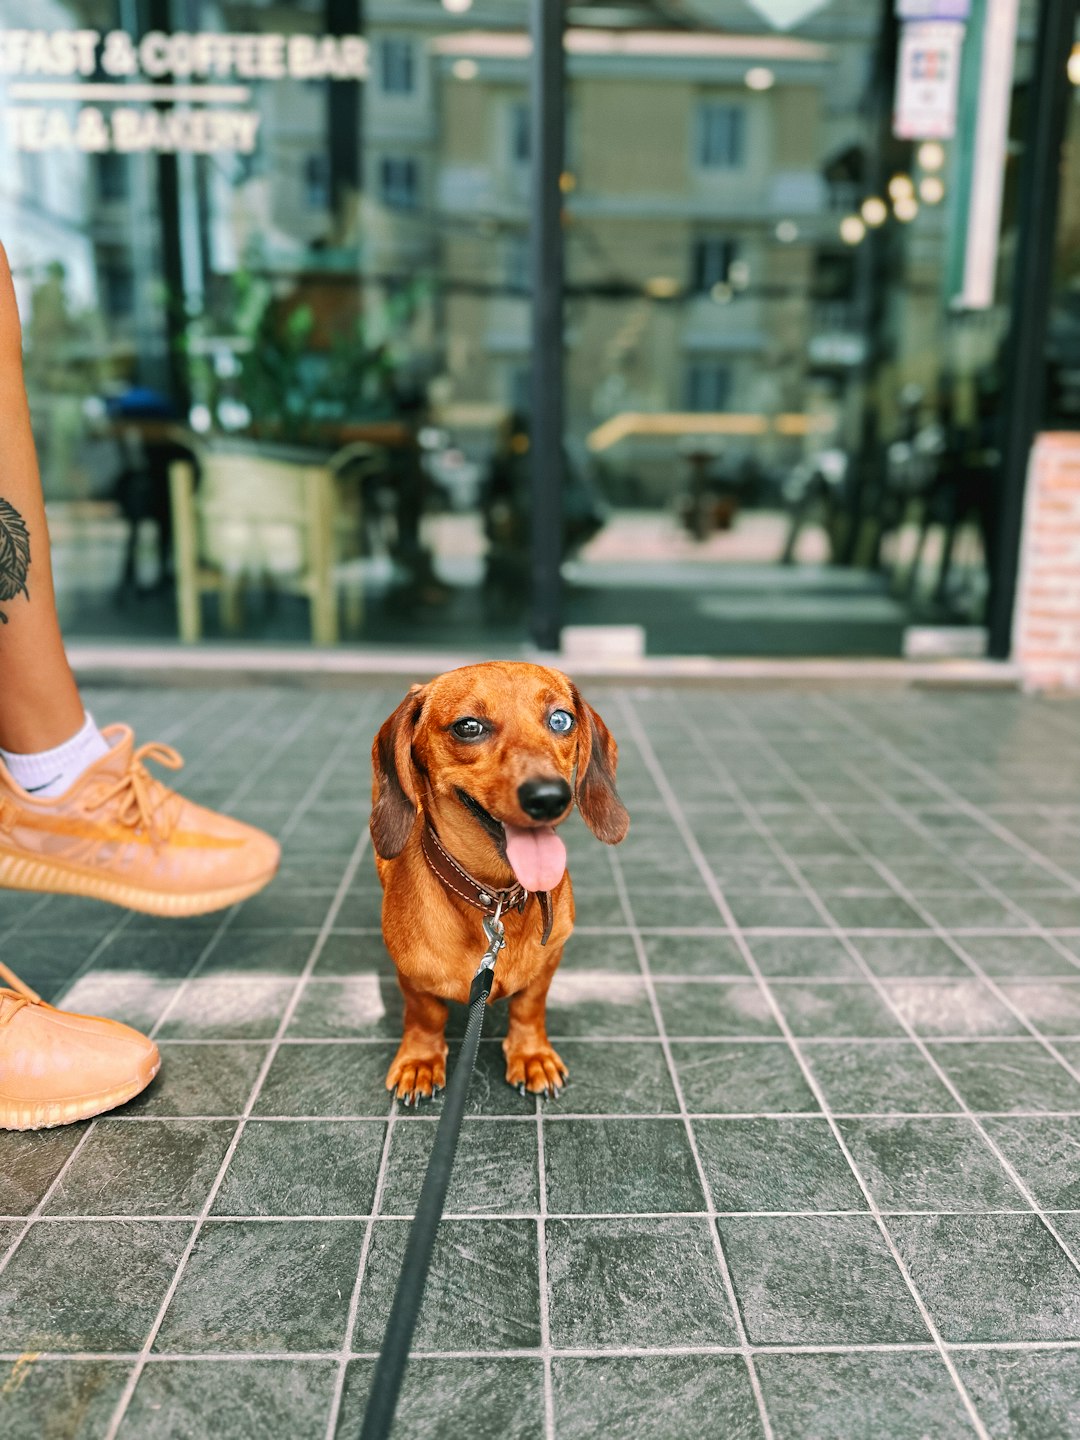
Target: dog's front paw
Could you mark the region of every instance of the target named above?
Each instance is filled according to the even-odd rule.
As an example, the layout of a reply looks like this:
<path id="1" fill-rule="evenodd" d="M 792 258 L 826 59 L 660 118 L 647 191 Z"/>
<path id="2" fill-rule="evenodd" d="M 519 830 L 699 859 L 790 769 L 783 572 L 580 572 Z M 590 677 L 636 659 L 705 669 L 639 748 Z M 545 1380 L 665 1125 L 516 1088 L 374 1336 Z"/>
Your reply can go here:
<path id="1" fill-rule="evenodd" d="M 408 1105 L 418 1104 L 422 1100 L 432 1098 L 435 1093 L 445 1087 L 446 1077 L 445 1057 L 429 1052 L 420 1053 L 402 1046 L 389 1069 L 386 1078 L 386 1089 L 395 1091 L 397 1099 Z"/>
<path id="2" fill-rule="evenodd" d="M 569 1071 L 559 1056 L 547 1042 L 514 1047 L 504 1042 L 507 1083 L 516 1088 L 523 1094 L 532 1093 L 554 1097 L 558 1096 L 569 1075 Z"/>

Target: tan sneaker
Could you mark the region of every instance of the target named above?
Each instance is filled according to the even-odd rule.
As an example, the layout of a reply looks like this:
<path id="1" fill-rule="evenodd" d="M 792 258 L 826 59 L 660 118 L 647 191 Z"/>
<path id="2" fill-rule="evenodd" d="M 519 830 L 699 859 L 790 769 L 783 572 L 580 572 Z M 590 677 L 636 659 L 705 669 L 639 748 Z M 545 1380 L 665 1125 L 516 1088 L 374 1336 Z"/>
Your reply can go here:
<path id="1" fill-rule="evenodd" d="M 20 788 L 0 762 L 0 887 L 92 897 L 149 914 L 178 917 L 203 913 L 228 906 L 261 890 L 276 873 L 281 853 L 277 842 L 261 831 L 190 802 L 155 779 L 144 766 L 148 760 L 179 770 L 183 760 L 169 745 L 147 744 L 134 751 L 132 731 L 118 724 L 102 732 L 112 747 L 60 797 L 39 800 Z"/>
<path id="2" fill-rule="evenodd" d="M 161 1063 L 157 1045 L 136 1031 L 118 1022 L 61 1011 L 48 1005 L 1 963 L 0 976 L 11 982 L 13 988 L 0 988 L 0 1130 L 25 1130 L 48 1128 L 86 1119 L 125 1103 L 143 1090 L 157 1074 Z"/>

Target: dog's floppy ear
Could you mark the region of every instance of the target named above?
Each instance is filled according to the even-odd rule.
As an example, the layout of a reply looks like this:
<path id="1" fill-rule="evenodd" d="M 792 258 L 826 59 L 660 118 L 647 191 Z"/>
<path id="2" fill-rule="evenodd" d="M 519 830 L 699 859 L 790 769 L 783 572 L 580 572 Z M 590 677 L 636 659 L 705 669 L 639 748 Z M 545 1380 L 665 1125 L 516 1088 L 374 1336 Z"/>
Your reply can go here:
<path id="1" fill-rule="evenodd" d="M 372 747 L 373 797 L 370 830 L 376 852 L 381 859 L 393 859 L 402 851 L 413 826 L 419 804 L 411 748 L 413 735 L 426 693 L 426 687 L 414 684 L 406 697 L 379 730 Z"/>
<path id="2" fill-rule="evenodd" d="M 605 843 L 617 844 L 624 838 L 629 827 L 629 816 L 616 791 L 617 745 L 599 714 L 584 700 L 574 686 L 573 695 L 579 722 L 579 740 L 576 799 L 581 815 L 594 834 Z"/>

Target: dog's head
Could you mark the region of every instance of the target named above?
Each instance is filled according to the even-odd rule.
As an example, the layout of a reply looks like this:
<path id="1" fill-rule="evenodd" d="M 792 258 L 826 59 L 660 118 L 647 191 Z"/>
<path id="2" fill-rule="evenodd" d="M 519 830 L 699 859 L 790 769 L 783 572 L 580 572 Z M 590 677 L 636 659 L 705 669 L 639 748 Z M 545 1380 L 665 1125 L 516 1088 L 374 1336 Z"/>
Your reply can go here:
<path id="1" fill-rule="evenodd" d="M 576 803 L 585 822 L 598 838 L 613 845 L 627 833 L 629 818 L 615 788 L 617 746 L 603 721 L 562 672 L 528 663 L 494 662 L 457 669 L 412 690 L 380 729 L 373 746 L 374 787 L 371 831 L 377 855 L 390 860 L 402 851 L 422 804 L 442 834 L 444 827 L 461 836 L 464 826 L 509 864 L 523 887 L 531 891 L 553 889 L 565 868 L 565 849 L 554 831 Z"/>

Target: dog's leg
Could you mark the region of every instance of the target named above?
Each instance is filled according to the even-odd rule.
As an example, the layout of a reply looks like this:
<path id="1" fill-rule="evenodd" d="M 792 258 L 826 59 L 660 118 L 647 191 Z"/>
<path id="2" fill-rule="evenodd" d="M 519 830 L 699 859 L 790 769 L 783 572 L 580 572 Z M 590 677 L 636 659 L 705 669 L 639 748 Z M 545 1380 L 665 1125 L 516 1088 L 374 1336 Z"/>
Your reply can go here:
<path id="1" fill-rule="evenodd" d="M 405 1000 L 403 1039 L 386 1076 L 386 1089 L 396 1090 L 396 1097 L 407 1104 L 419 1102 L 445 1086 L 447 1045 L 443 1036 L 449 1008 L 436 997 L 414 988 L 400 972 L 398 978 Z"/>
<path id="2" fill-rule="evenodd" d="M 546 1032 L 546 998 L 559 957 L 556 953 L 549 970 L 530 985 L 510 998 L 508 1035 L 503 1042 L 507 1082 L 521 1091 L 557 1096 L 570 1073 L 550 1044 Z"/>

